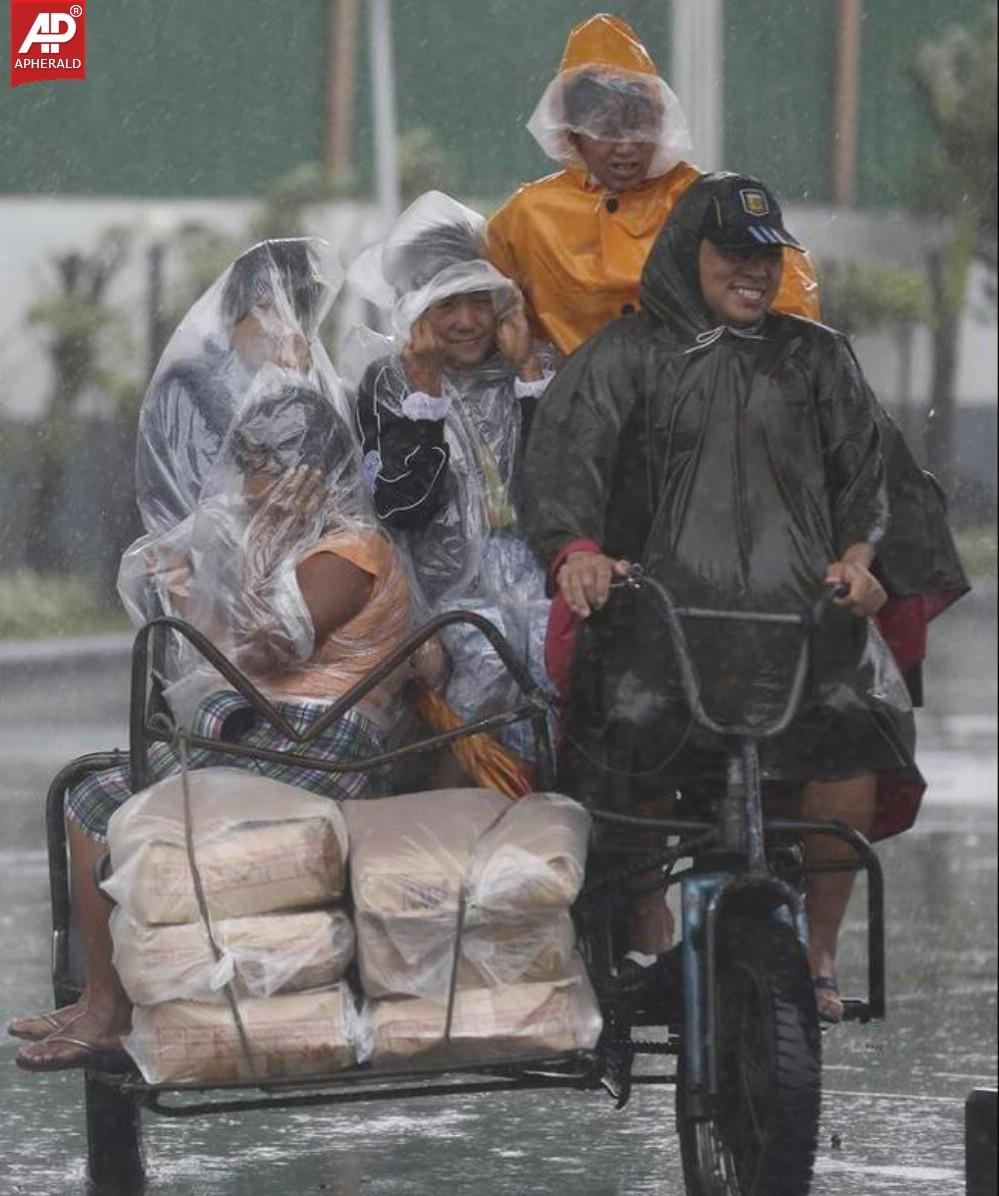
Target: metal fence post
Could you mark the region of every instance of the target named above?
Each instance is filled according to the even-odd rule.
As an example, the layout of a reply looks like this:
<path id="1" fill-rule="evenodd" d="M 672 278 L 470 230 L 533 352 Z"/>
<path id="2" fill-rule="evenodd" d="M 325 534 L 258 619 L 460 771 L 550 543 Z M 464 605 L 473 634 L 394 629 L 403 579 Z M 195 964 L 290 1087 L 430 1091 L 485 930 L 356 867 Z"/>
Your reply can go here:
<path id="1" fill-rule="evenodd" d="M 87 1167 L 91 1196 L 141 1196 L 145 1188 L 145 1172 L 141 1146 L 141 1120 L 139 1107 L 133 1096 L 124 1094 L 116 1085 L 104 1082 L 88 1070 L 84 1076 L 88 1158 Z"/>
<path id="2" fill-rule="evenodd" d="M 965 1150 L 966 1196 L 994 1196 L 999 1188 L 999 1179 L 997 1175 L 997 1089 L 977 1088 L 968 1095 L 965 1107 Z"/>

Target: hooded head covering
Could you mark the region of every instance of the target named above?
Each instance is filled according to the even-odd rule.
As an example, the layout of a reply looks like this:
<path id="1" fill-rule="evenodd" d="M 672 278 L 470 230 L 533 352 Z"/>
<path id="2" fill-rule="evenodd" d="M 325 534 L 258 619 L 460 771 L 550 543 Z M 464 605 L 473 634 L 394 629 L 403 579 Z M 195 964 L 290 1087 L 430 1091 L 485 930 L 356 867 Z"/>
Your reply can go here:
<path id="1" fill-rule="evenodd" d="M 231 421 L 248 394 L 258 369 L 270 362 L 302 370 L 310 384 L 337 404 L 344 404 L 339 379 L 319 339 L 318 331 L 343 278 L 324 241 L 299 238 L 264 241 L 243 253 L 190 308 L 165 347 L 141 406 L 136 449 L 136 498 L 145 525 L 150 532 L 163 531 L 183 521 L 193 511 Z M 251 338 L 233 334 L 251 314 L 255 321 Z"/>
<path id="2" fill-rule="evenodd" d="M 247 476 L 265 477 L 272 486 L 304 466 L 315 472 L 322 478 L 323 501 L 303 538 L 317 538 L 326 526 L 373 521 L 359 485 L 356 450 L 350 427 L 331 401 L 298 372 L 269 364 L 257 373 L 227 433 L 211 471 L 205 481 L 195 518 L 208 506 L 240 507 Z"/>
<path id="3" fill-rule="evenodd" d="M 190 308 L 165 347 L 153 376 L 147 398 L 161 380 L 180 363 L 198 358 L 210 346 L 228 349 L 234 328 L 252 312 L 286 340 L 299 335 L 307 341 L 310 354 L 318 351 L 320 369 L 326 356 L 314 338 L 342 282 L 343 274 L 326 243 L 313 237 L 266 240 L 243 252 Z"/>
<path id="4" fill-rule="evenodd" d="M 398 219 L 387 238 L 362 253 L 348 271 L 348 281 L 361 295 L 390 315 L 394 333 L 401 339 L 407 338 L 412 324 L 432 305 L 450 296 L 479 291 L 491 291 L 498 315 L 517 301 L 517 288 L 486 260 L 483 240 L 485 221 L 480 214 L 435 190 L 420 196 Z"/>
<path id="5" fill-rule="evenodd" d="M 273 367 L 266 367 L 259 372 L 245 406 L 235 419 L 220 456 L 221 465 L 229 463 L 244 471 L 258 469 L 277 476 L 303 465 L 314 469 L 335 488 L 340 484 L 352 457 L 350 433 L 328 400 L 293 373 Z"/>
<path id="6" fill-rule="evenodd" d="M 583 134 L 598 140 L 653 142 L 656 148 L 649 170 L 649 178 L 665 174 L 691 150 L 690 137 L 679 100 L 658 73 L 657 68 L 633 30 L 620 18 L 601 13 L 572 28 L 557 75 L 546 89 L 526 126 L 545 153 L 556 161 L 576 169 L 586 169 L 571 140 L 571 134 Z"/>
<path id="7" fill-rule="evenodd" d="M 318 268 L 316 252 L 304 238 L 270 240 L 256 245 L 235 260 L 223 287 L 221 299 L 223 318 L 232 327 L 257 308 L 277 309 L 286 321 L 299 327 L 304 334 L 310 335 L 315 332 L 328 307 L 328 287 Z"/>
<path id="8" fill-rule="evenodd" d="M 686 340 L 693 340 L 715 328 L 719 322 L 705 305 L 700 289 L 698 248 L 702 239 L 718 229 L 718 211 L 726 212 L 733 196 L 741 190 L 772 197 L 772 192 L 756 178 L 727 172 L 716 172 L 702 177 L 681 196 L 649 253 L 640 281 L 640 296 L 643 309 Z M 765 212 L 760 219 L 761 223 L 769 217 Z"/>
<path id="9" fill-rule="evenodd" d="M 320 542 L 333 535 L 358 541 L 374 527 L 358 482 L 353 436 L 331 401 L 299 373 L 268 364 L 258 371 L 207 474 L 192 515 L 174 527 L 139 539 L 123 554 L 117 586 L 127 611 L 137 624 L 157 613 L 178 614 L 211 637 L 217 646 L 231 655 L 248 634 L 266 631 L 271 650 L 297 667 L 309 658 L 315 642 L 312 619 L 296 580 L 296 566 Z M 188 717 L 198 701 L 222 681 L 190 649 L 174 643 L 163 671 L 172 683 L 167 693 L 176 717 Z M 297 472 L 304 465 L 319 473 L 319 479 Z M 249 477 L 265 484 L 247 487 Z"/>

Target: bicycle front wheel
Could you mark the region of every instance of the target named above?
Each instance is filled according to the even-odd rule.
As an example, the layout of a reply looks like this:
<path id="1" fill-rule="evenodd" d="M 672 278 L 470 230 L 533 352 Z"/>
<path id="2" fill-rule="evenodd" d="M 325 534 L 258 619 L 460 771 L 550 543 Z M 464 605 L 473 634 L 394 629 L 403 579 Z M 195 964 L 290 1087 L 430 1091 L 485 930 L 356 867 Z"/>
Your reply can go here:
<path id="1" fill-rule="evenodd" d="M 773 919 L 736 916 L 724 920 L 718 940 L 719 1095 L 708 1117 L 694 1119 L 687 1110 L 687 1082 L 681 1055 L 677 1091 L 677 1125 L 688 1196 L 805 1196 L 809 1190 L 816 1151 L 820 1105 L 821 1045 L 814 993 L 804 952 L 790 927 Z"/>

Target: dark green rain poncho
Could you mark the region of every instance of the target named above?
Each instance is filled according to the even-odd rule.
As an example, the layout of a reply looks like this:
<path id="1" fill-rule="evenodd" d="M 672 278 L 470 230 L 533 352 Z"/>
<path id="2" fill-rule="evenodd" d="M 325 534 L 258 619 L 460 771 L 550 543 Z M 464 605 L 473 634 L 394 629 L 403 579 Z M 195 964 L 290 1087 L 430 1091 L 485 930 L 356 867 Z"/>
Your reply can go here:
<path id="1" fill-rule="evenodd" d="M 641 282 L 642 312 L 608 326 L 566 361 L 539 407 L 525 464 L 531 543 L 545 565 L 557 567 L 569 546 L 587 546 L 643 565 L 682 604 L 737 610 L 802 612 L 824 593 L 826 568 L 856 541 L 879 543 L 882 581 L 897 596 L 966 588 L 934 486 L 915 465 L 872 394 L 844 337 L 826 326 L 771 312 L 752 330 L 720 326 L 701 301 L 697 261 L 704 215 L 720 176 L 706 176 L 680 200 L 651 251 Z M 645 594 L 622 590 L 580 628 L 562 726 L 561 786 L 595 807 L 628 810 L 637 799 L 724 775 L 723 746 L 690 723 L 662 618 Z M 909 695 L 886 643 L 871 622 L 833 607 L 815 645 L 813 684 L 801 713 L 788 731 L 760 748 L 766 780 L 844 779 L 866 770 L 880 774 L 875 838 L 910 826 L 924 786 L 913 762 L 914 726 Z M 723 718 L 768 719 L 783 705 L 797 649 L 797 631 L 726 623 L 687 624 L 706 709 Z M 893 476 L 885 486 L 886 444 Z"/>

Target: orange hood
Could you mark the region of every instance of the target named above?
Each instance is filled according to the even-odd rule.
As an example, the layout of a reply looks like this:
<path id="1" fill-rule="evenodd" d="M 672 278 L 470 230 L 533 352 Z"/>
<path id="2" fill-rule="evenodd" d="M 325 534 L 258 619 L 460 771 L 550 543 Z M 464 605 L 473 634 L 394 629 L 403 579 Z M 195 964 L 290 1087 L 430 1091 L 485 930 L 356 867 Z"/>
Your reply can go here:
<path id="1" fill-rule="evenodd" d="M 618 17 L 605 13 L 596 15 L 574 26 L 569 35 L 559 68 L 559 74 L 588 65 L 599 65 L 637 73 L 658 76 L 656 65 L 631 27 Z"/>
<path id="2" fill-rule="evenodd" d="M 661 113 L 657 132 L 648 121 L 615 126 L 615 138 L 654 142 L 655 150 L 648 171 L 648 177 L 659 177 L 684 158 L 690 149 L 689 131 L 680 103 L 658 71 L 655 64 L 631 27 L 619 18 L 608 14 L 598 14 L 576 25 L 570 32 L 558 72 L 547 86 L 526 126 L 545 154 L 569 169 L 586 170 L 585 164 L 579 156 L 572 135 L 579 133 L 607 140 L 607 122 L 591 127 L 569 119 L 566 104 L 567 88 L 585 74 L 603 78 L 600 86 L 608 86 L 613 93 L 618 79 L 647 93 Z"/>

